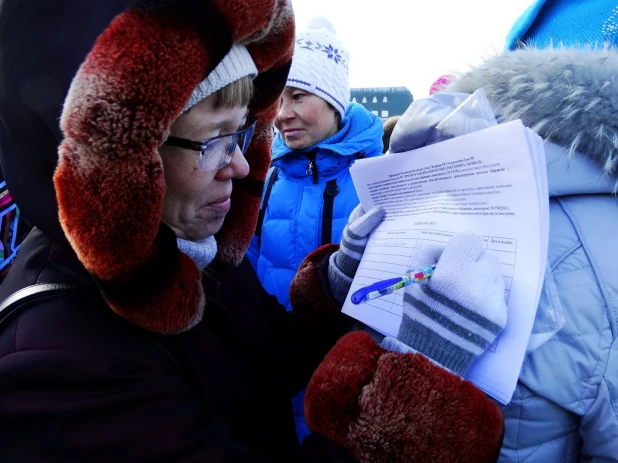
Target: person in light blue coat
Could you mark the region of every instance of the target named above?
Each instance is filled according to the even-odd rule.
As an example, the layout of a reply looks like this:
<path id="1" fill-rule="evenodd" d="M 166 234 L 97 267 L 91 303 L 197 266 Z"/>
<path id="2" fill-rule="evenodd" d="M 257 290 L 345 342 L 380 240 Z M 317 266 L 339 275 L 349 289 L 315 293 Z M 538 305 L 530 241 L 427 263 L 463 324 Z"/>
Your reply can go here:
<path id="1" fill-rule="evenodd" d="M 322 245 L 341 242 L 344 228 L 350 215 L 359 202 L 349 171 L 352 164 L 358 159 L 382 155 L 383 123 L 379 117 L 366 110 L 362 105 L 349 102 L 348 52 L 335 34 L 331 24 L 324 18 L 315 18 L 308 29 L 297 34 L 292 64 L 275 122 L 278 131 L 272 144 L 272 165 L 267 178 L 255 235 L 247 254 L 264 288 L 290 311 L 289 289 L 293 278 L 305 257 Z M 310 434 L 303 417 L 303 391 L 293 399 L 297 432 L 300 441 Z"/>
<path id="2" fill-rule="evenodd" d="M 500 121 L 520 119 L 544 138 L 549 187 L 550 229 L 547 272 L 531 340 L 512 401 L 502 408 L 505 420 L 505 433 L 500 462 L 618 462 L 618 253 L 618 92 L 617 5 L 615 1 L 589 0 L 536 1 L 514 27 L 509 37 L 508 50 L 461 76 L 443 92 L 414 103 L 399 121 L 391 137 L 391 153 L 422 147 L 436 124 L 471 93 L 482 87 Z"/>

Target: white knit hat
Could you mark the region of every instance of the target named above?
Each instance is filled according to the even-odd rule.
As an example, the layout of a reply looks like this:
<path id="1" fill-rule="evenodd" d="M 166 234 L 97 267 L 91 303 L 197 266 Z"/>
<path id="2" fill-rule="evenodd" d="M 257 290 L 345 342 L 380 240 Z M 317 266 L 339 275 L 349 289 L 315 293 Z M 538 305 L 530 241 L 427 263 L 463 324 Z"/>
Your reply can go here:
<path id="1" fill-rule="evenodd" d="M 197 87 L 194 91 L 183 109 L 184 112 L 205 98 L 231 83 L 246 76 L 250 76 L 254 78 L 258 75 L 258 71 L 247 49 L 244 45 L 235 44 L 228 53 L 212 72 Z"/>
<path id="2" fill-rule="evenodd" d="M 350 100 L 349 79 L 348 70 L 349 58 L 348 51 L 338 39 L 332 26 L 325 18 L 317 18 L 309 25 L 309 29 L 297 33 L 294 53 L 290 70 L 287 81 L 288 86 L 299 88 L 316 95 L 328 102 L 339 112 L 342 118 Z"/>

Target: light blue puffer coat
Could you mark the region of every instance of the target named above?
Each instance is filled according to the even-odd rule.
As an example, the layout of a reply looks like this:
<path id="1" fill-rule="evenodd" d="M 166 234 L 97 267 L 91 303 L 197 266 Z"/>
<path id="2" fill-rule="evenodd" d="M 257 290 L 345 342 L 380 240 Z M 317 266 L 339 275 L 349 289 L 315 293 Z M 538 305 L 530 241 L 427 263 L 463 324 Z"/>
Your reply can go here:
<path id="1" fill-rule="evenodd" d="M 273 165 L 280 168 L 265 210 L 260 244 L 255 236 L 247 255 L 266 290 L 277 297 L 281 304 L 291 310 L 288 293 L 291 282 L 298 268 L 306 256 L 321 245 L 324 192 L 328 180 L 335 179 L 339 192 L 334 199 L 331 243 L 339 243 L 350 213 L 359 203 L 348 169 L 357 158 L 382 155 L 382 137 L 383 131 L 381 119 L 366 110 L 362 105 L 351 102 L 345 113 L 340 131 L 331 137 L 305 150 L 295 151 L 287 147 L 280 135 L 276 136 L 272 147 Z"/>
<path id="2" fill-rule="evenodd" d="M 483 88 L 497 113 L 505 120 L 520 119 L 545 138 L 550 200 L 549 268 L 534 330 L 539 329 L 540 317 L 551 309 L 562 311 L 565 323 L 560 330 L 526 356 L 512 402 L 503 408 L 506 428 L 500 462 L 555 463 L 618 461 L 618 254 L 618 200 L 615 194 L 618 178 L 618 52 L 597 51 L 539 50 L 528 49 L 505 53 L 491 59 L 449 87 L 447 91 L 471 93 L 478 88 Z M 448 92 L 415 103 L 416 118 L 406 114 L 397 125 L 391 140 L 391 148 L 404 141 L 408 148 L 420 147 L 437 122 L 447 113 Z"/>

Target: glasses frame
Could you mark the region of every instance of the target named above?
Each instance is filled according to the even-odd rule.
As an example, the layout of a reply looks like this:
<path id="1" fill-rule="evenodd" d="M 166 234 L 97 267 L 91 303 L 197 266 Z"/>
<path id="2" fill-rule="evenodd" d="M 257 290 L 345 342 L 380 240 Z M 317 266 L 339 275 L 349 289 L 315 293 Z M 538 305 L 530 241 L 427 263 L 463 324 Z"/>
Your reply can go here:
<path id="1" fill-rule="evenodd" d="M 163 144 L 169 146 L 186 149 L 199 152 L 201 157 L 198 163 L 198 169 L 208 171 L 220 170 L 230 164 L 233 158 L 235 151 L 235 147 L 239 146 L 243 155 L 245 154 L 251 141 L 255 128 L 257 122 L 257 118 L 251 118 L 246 128 L 236 132 L 212 137 L 202 141 L 196 141 L 180 137 L 170 136 L 165 140 Z M 228 137 L 232 137 L 234 149 L 231 153 L 226 152 L 220 165 L 214 169 L 201 169 L 200 164 L 205 156 L 203 151 L 206 151 L 209 145 L 217 140 Z"/>

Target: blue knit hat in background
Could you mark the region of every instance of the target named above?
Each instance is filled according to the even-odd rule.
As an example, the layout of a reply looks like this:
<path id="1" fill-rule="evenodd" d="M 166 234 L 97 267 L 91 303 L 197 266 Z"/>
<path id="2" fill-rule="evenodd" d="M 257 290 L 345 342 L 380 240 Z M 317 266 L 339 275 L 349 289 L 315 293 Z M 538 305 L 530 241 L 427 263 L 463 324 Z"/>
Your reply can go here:
<path id="1" fill-rule="evenodd" d="M 505 46 L 507 50 L 512 50 L 523 45 L 528 45 L 543 49 L 553 43 L 554 47 L 562 45 L 567 47 L 604 46 L 605 42 L 614 46 L 618 46 L 618 0 L 535 0 L 532 4 L 518 19 L 513 26 L 507 37 Z"/>

